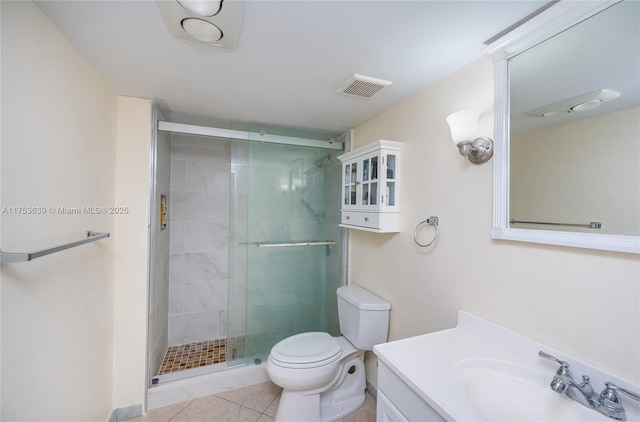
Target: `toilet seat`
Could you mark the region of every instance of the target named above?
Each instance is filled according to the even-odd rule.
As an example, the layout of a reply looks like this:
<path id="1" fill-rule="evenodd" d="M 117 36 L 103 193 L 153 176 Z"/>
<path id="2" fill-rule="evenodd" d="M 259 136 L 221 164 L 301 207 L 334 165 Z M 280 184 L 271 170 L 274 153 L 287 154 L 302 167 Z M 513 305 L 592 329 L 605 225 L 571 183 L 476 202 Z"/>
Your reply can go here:
<path id="1" fill-rule="evenodd" d="M 274 364 L 287 368 L 314 368 L 324 366 L 337 361 L 342 355 L 342 348 L 332 336 L 324 332 L 308 332 L 295 335 L 287 338 L 281 341 L 274 346 L 271 351 L 270 357 Z"/>

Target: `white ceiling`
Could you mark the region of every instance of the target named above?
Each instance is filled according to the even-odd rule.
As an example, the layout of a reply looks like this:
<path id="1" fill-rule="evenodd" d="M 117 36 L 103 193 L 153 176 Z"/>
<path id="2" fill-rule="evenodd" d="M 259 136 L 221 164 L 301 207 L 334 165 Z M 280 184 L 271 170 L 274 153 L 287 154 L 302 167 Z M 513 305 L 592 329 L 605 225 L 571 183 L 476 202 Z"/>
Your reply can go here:
<path id="1" fill-rule="evenodd" d="M 39 7 L 101 74 L 119 95 L 155 99 L 167 120 L 184 123 L 220 126 L 233 122 L 264 124 L 307 129 L 334 134 L 359 125 L 398 102 L 456 70 L 480 56 L 484 42 L 545 5 L 547 1 L 397 1 L 244 1 L 242 29 L 237 49 L 232 50 L 195 43 L 172 36 L 166 26 L 155 1 L 46 1 L 35 2 Z M 335 92 L 352 73 L 388 80 L 393 83 L 371 99 L 347 97 Z"/>
<path id="2" fill-rule="evenodd" d="M 623 1 L 610 7 L 519 55 L 512 59 L 509 64 L 511 132 L 520 132 L 592 117 L 640 105 L 640 1 Z M 527 111 L 592 92 L 602 89 L 614 90 L 621 96 L 605 103 L 593 110 L 566 114 L 559 117 L 544 118 L 527 115 Z"/>

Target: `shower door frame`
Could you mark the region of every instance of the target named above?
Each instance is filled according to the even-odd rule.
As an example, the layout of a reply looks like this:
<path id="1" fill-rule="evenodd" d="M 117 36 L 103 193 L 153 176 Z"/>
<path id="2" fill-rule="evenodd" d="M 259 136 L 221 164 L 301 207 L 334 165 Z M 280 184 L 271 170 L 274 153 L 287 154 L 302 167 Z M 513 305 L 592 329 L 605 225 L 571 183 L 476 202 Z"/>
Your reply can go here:
<path id="1" fill-rule="evenodd" d="M 178 133 L 237 140 L 254 141 L 264 143 L 288 144 L 293 145 L 323 148 L 342 151 L 345 145 L 334 138 L 327 140 L 318 140 L 306 138 L 269 134 L 262 130 L 256 132 L 226 129 L 192 125 L 163 121 L 158 121 L 158 130 Z"/>
<path id="2" fill-rule="evenodd" d="M 340 151 L 347 151 L 350 147 L 352 133 L 351 129 L 339 136 L 328 140 L 322 140 L 289 136 L 269 134 L 262 130 L 255 132 L 184 124 L 164 121 L 159 111 L 154 105 L 152 119 L 152 137 L 150 149 L 150 206 L 149 237 L 148 241 L 149 247 L 149 261 L 148 282 L 150 287 L 153 279 L 154 272 L 152 262 L 153 244 L 154 240 L 152 231 L 158 209 L 156 202 L 157 176 L 158 132 L 177 133 L 210 137 L 278 144 L 286 144 L 319 148 Z M 344 286 L 347 282 L 348 266 L 348 233 L 346 229 L 340 229 L 341 250 L 340 263 L 340 284 Z M 152 366 L 150 361 L 152 357 L 151 332 L 152 326 L 151 318 L 149 318 L 148 324 L 146 361 L 147 389 L 158 384 L 154 381 L 158 375 L 151 374 Z M 149 314 L 154 301 L 149 296 L 148 301 L 148 314 Z M 171 379 L 163 383 L 175 381 Z M 176 377 L 175 382 L 182 378 Z M 190 376 L 205 374 L 191 374 Z"/>

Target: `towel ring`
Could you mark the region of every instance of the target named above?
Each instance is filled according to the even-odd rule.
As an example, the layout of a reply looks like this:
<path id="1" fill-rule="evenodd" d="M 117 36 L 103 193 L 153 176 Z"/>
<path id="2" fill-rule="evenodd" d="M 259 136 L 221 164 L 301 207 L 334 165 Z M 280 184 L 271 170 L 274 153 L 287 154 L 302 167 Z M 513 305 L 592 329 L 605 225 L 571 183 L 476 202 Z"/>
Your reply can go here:
<path id="1" fill-rule="evenodd" d="M 414 240 L 417 245 L 421 247 L 427 247 L 433 244 L 437 238 L 439 233 L 438 217 L 431 216 L 427 219 L 420 222 L 416 227 L 414 231 Z M 417 236 L 419 231 L 424 224 L 434 225 L 436 231 L 433 239 L 429 243 L 423 244 L 418 241 Z"/>

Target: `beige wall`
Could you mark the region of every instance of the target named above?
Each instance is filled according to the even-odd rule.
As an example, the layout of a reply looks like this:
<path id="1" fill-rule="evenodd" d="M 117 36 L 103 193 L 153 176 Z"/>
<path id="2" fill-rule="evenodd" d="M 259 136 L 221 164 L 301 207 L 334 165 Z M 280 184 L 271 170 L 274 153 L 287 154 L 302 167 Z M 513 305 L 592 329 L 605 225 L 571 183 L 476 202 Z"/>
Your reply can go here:
<path id="1" fill-rule="evenodd" d="M 464 161 L 451 141 L 445 118 L 450 113 L 469 107 L 482 112 L 479 123 L 481 135 L 492 135 L 493 107 L 493 65 L 490 57 L 483 57 L 355 129 L 354 148 L 379 138 L 405 142 L 401 196 L 401 234 L 377 234 L 350 230 L 350 281 L 360 284 L 392 302 L 390 341 L 455 326 L 457 309 L 463 309 L 552 346 L 636 382 L 640 379 L 640 262 L 637 255 L 493 240 L 491 236 L 492 216 L 492 162 L 481 166 L 474 166 Z M 440 217 L 440 237 L 435 245 L 424 250 L 412 241 L 415 224 L 431 215 Z M 375 383 L 373 359 L 368 361 L 369 377 Z M 426 229 L 421 234 L 426 241 L 432 233 Z"/>
<path id="2" fill-rule="evenodd" d="M 116 163 L 116 205 L 129 207 L 129 214 L 115 216 L 115 234 L 114 239 L 115 255 L 114 278 L 114 335 L 113 408 L 121 408 L 145 403 L 146 361 L 147 346 L 149 247 L 150 171 L 150 152 L 152 135 L 153 106 L 152 101 L 118 96 L 118 105 Z"/>
<path id="3" fill-rule="evenodd" d="M 511 169 L 510 215 L 518 220 L 586 223 L 599 220 L 603 225 L 597 233 L 640 236 L 640 107 L 632 107 L 623 110 L 554 126 L 512 135 L 510 149 Z M 557 227 L 556 230 L 594 232 L 589 228 Z M 555 229 L 550 226 L 543 226 L 545 230 Z"/>
<path id="4" fill-rule="evenodd" d="M 1 43 L 2 67 L 1 206 L 9 208 L 23 206 L 44 207 L 46 214 L 32 215 L 6 212 L 1 215 L 1 246 L 4 251 L 30 252 L 82 239 L 88 229 L 113 232 L 113 217 L 109 214 L 63 214 L 56 207 L 114 206 L 116 95 L 32 2 L 2 2 Z M 26 262 L 0 265 L 2 357 L 1 366 L 2 420 L 66 420 L 105 421 L 112 411 L 113 322 L 113 237 Z"/>
<path id="5" fill-rule="evenodd" d="M 2 207 L 34 206 L 46 208 L 45 215 L 12 214 L 8 211 L 0 215 L 2 249 L 9 251 L 32 251 L 80 239 L 88 229 L 112 232 L 111 238 L 26 263 L 2 264 L 2 374 L 2 420 L 72 420 L 105 421 L 114 409 L 143 404 L 145 400 L 147 328 L 150 165 L 153 107 L 151 101 L 117 96 L 32 2 L 2 2 Z M 81 208 L 86 206 L 127 207 L 125 214 L 62 214 L 57 208 Z"/>

